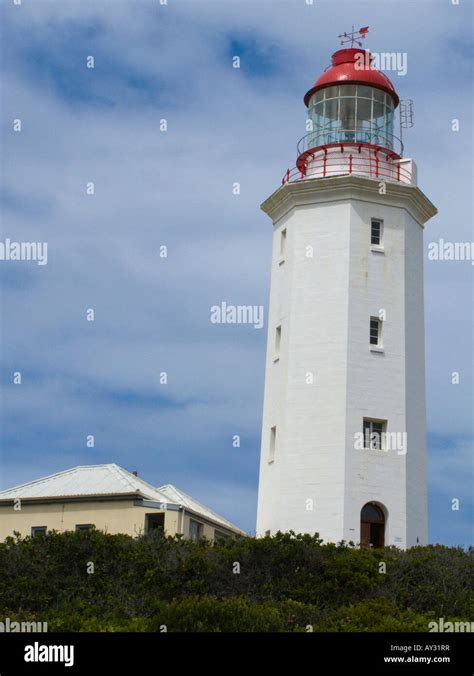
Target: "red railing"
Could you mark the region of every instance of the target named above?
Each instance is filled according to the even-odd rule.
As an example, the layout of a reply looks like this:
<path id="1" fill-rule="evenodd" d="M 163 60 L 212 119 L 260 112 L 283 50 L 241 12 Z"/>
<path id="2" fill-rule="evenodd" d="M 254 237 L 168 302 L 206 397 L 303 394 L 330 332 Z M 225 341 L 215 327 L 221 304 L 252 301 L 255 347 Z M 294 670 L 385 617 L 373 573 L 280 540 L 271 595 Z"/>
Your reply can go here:
<path id="1" fill-rule="evenodd" d="M 282 180 L 282 184 L 289 182 L 301 180 L 308 178 L 321 178 L 338 175 L 346 175 L 355 174 L 392 182 L 411 183 L 412 177 L 410 169 L 388 159 L 384 159 L 377 154 L 373 157 L 362 157 L 357 154 L 341 155 L 328 155 L 324 152 L 324 155 L 314 159 L 310 157 L 303 161 L 300 168 L 296 167 L 287 170 Z"/>

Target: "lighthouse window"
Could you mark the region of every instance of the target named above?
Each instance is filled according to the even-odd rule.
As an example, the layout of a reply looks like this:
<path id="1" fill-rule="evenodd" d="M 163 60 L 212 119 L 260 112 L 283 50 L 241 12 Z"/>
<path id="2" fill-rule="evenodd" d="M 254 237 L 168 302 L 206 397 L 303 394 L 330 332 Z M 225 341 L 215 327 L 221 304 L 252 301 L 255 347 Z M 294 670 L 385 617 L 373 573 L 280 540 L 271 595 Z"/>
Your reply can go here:
<path id="1" fill-rule="evenodd" d="M 372 450 L 384 450 L 384 439 L 386 427 L 386 421 L 363 418 L 363 432 L 364 448 Z"/>
<path id="2" fill-rule="evenodd" d="M 284 229 L 281 231 L 280 248 L 280 256 L 282 259 L 285 255 L 286 245 L 286 241 L 287 231 L 288 230 Z"/>
<path id="3" fill-rule="evenodd" d="M 334 98 L 338 96 L 338 87 L 336 86 L 332 86 L 324 89 L 326 99 Z"/>
<path id="4" fill-rule="evenodd" d="M 370 345 L 381 346 L 381 322 L 379 318 L 375 317 L 370 317 Z"/>
<path id="5" fill-rule="evenodd" d="M 385 95 L 384 91 L 374 88 L 374 100 L 377 101 L 384 103 L 385 101 Z"/>
<path id="6" fill-rule="evenodd" d="M 371 244 L 377 246 L 382 246 L 382 242 L 383 224 L 381 220 L 371 219 Z"/>
<path id="7" fill-rule="evenodd" d="M 338 107 L 339 99 L 334 98 L 326 101 L 325 104 L 325 112 L 324 114 L 327 121 L 326 126 L 328 123 L 332 131 L 334 128 L 339 126 L 338 113 Z"/>
<path id="8" fill-rule="evenodd" d="M 281 326 L 276 327 L 275 342 L 275 357 L 279 357 L 280 352 L 281 340 Z"/>
<path id="9" fill-rule="evenodd" d="M 358 85 L 357 93 L 358 97 L 371 99 L 372 97 L 372 88 L 367 86 L 362 85 Z"/>
<path id="10" fill-rule="evenodd" d="M 324 90 L 319 90 L 312 98 L 312 104 L 318 103 L 324 99 L 325 90 L 323 89 Z"/>
<path id="11" fill-rule="evenodd" d="M 340 96 L 343 97 L 355 97 L 356 95 L 356 85 L 345 85 L 340 87 Z"/>
<path id="12" fill-rule="evenodd" d="M 270 452 L 270 456 L 269 461 L 273 461 L 275 453 L 276 445 L 276 426 L 275 426 L 271 428 L 270 433 L 270 446 L 269 450 Z"/>
<path id="13" fill-rule="evenodd" d="M 304 139 L 304 150 L 331 143 L 358 142 L 380 145 L 389 149 L 393 149 L 393 126 L 394 104 L 392 97 L 380 89 L 363 85 L 347 85 L 328 87 L 318 91 L 311 97 L 309 104 L 308 117 L 312 122 L 312 129 Z"/>

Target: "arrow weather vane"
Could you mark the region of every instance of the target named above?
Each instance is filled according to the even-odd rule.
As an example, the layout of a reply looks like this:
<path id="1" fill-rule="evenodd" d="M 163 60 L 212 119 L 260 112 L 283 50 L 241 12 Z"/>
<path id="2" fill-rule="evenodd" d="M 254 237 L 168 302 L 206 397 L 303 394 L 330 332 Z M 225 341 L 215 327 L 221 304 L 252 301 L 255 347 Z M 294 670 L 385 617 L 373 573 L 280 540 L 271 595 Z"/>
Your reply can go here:
<path id="1" fill-rule="evenodd" d="M 362 47 L 362 41 L 366 36 L 369 31 L 369 26 L 362 27 L 357 31 L 354 30 L 354 25 L 352 25 L 352 32 L 348 33 L 344 32 L 338 36 L 341 40 L 341 45 L 345 44 L 350 42 L 352 48 L 356 44 L 360 47 Z"/>

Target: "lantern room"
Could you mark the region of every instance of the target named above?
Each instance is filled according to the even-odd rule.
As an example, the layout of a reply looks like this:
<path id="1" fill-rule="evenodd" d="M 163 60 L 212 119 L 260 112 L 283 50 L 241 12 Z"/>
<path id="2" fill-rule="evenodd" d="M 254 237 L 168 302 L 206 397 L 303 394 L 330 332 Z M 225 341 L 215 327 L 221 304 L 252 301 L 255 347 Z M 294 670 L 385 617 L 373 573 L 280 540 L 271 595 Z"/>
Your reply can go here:
<path id="1" fill-rule="evenodd" d="M 389 78 L 374 67 L 374 59 L 368 50 L 353 47 L 339 50 L 332 55 L 332 63 L 316 81 L 303 99 L 307 107 L 307 134 L 298 142 L 296 167 L 285 174 L 283 182 L 313 177 L 323 177 L 348 173 L 411 183 L 416 180 L 411 162 L 402 160 L 403 150 L 402 143 L 394 134 L 394 115 L 399 102 L 399 98 Z"/>
<path id="2" fill-rule="evenodd" d="M 315 92 L 309 100 L 308 117 L 312 124 L 312 130 L 307 139 L 308 147 L 315 147 L 340 142 L 361 142 L 381 146 L 390 150 L 394 149 L 393 125 L 394 115 L 394 101 L 391 95 L 380 89 L 371 86 L 351 84 L 342 84 L 322 88 Z"/>
<path id="3" fill-rule="evenodd" d="M 400 101 L 391 82 L 385 75 L 373 67 L 373 58 L 368 51 L 361 49 L 349 48 L 337 51 L 332 57 L 332 64 L 322 75 L 305 96 L 305 103 L 308 108 L 308 116 L 310 132 L 306 140 L 306 149 L 337 142 L 360 142 L 379 146 L 396 151 L 393 133 L 394 111 Z"/>

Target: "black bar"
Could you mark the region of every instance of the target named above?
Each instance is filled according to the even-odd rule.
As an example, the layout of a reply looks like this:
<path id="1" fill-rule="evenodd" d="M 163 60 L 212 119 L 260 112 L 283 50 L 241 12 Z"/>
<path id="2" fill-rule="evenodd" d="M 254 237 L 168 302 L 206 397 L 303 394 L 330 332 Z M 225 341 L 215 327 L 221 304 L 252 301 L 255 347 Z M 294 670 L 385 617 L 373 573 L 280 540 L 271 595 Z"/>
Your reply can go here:
<path id="1" fill-rule="evenodd" d="M 174 663 L 179 670 L 189 665 L 192 669 L 212 667 L 220 673 L 236 668 L 248 669 L 263 661 L 267 673 L 270 664 L 275 664 L 280 673 L 288 659 L 296 671 L 306 665 L 312 665 L 311 674 L 342 674 L 350 670 L 369 674 L 403 674 L 407 673 L 473 675 L 473 642 L 471 633 L 379 633 L 321 633 L 235 634 L 203 633 L 187 634 L 169 633 L 0 633 L 0 676 L 16 676 L 20 674 L 88 674 L 136 673 L 143 668 L 152 668 L 154 673 L 164 670 Z M 65 666 L 64 662 L 25 662 L 25 648 L 39 645 L 36 657 L 43 656 L 41 646 L 73 646 L 74 652 L 63 653 L 62 657 L 73 660 L 72 666 Z M 397 662 L 388 662 L 385 658 L 397 658 Z M 434 661 L 448 658 L 449 662 Z"/>

